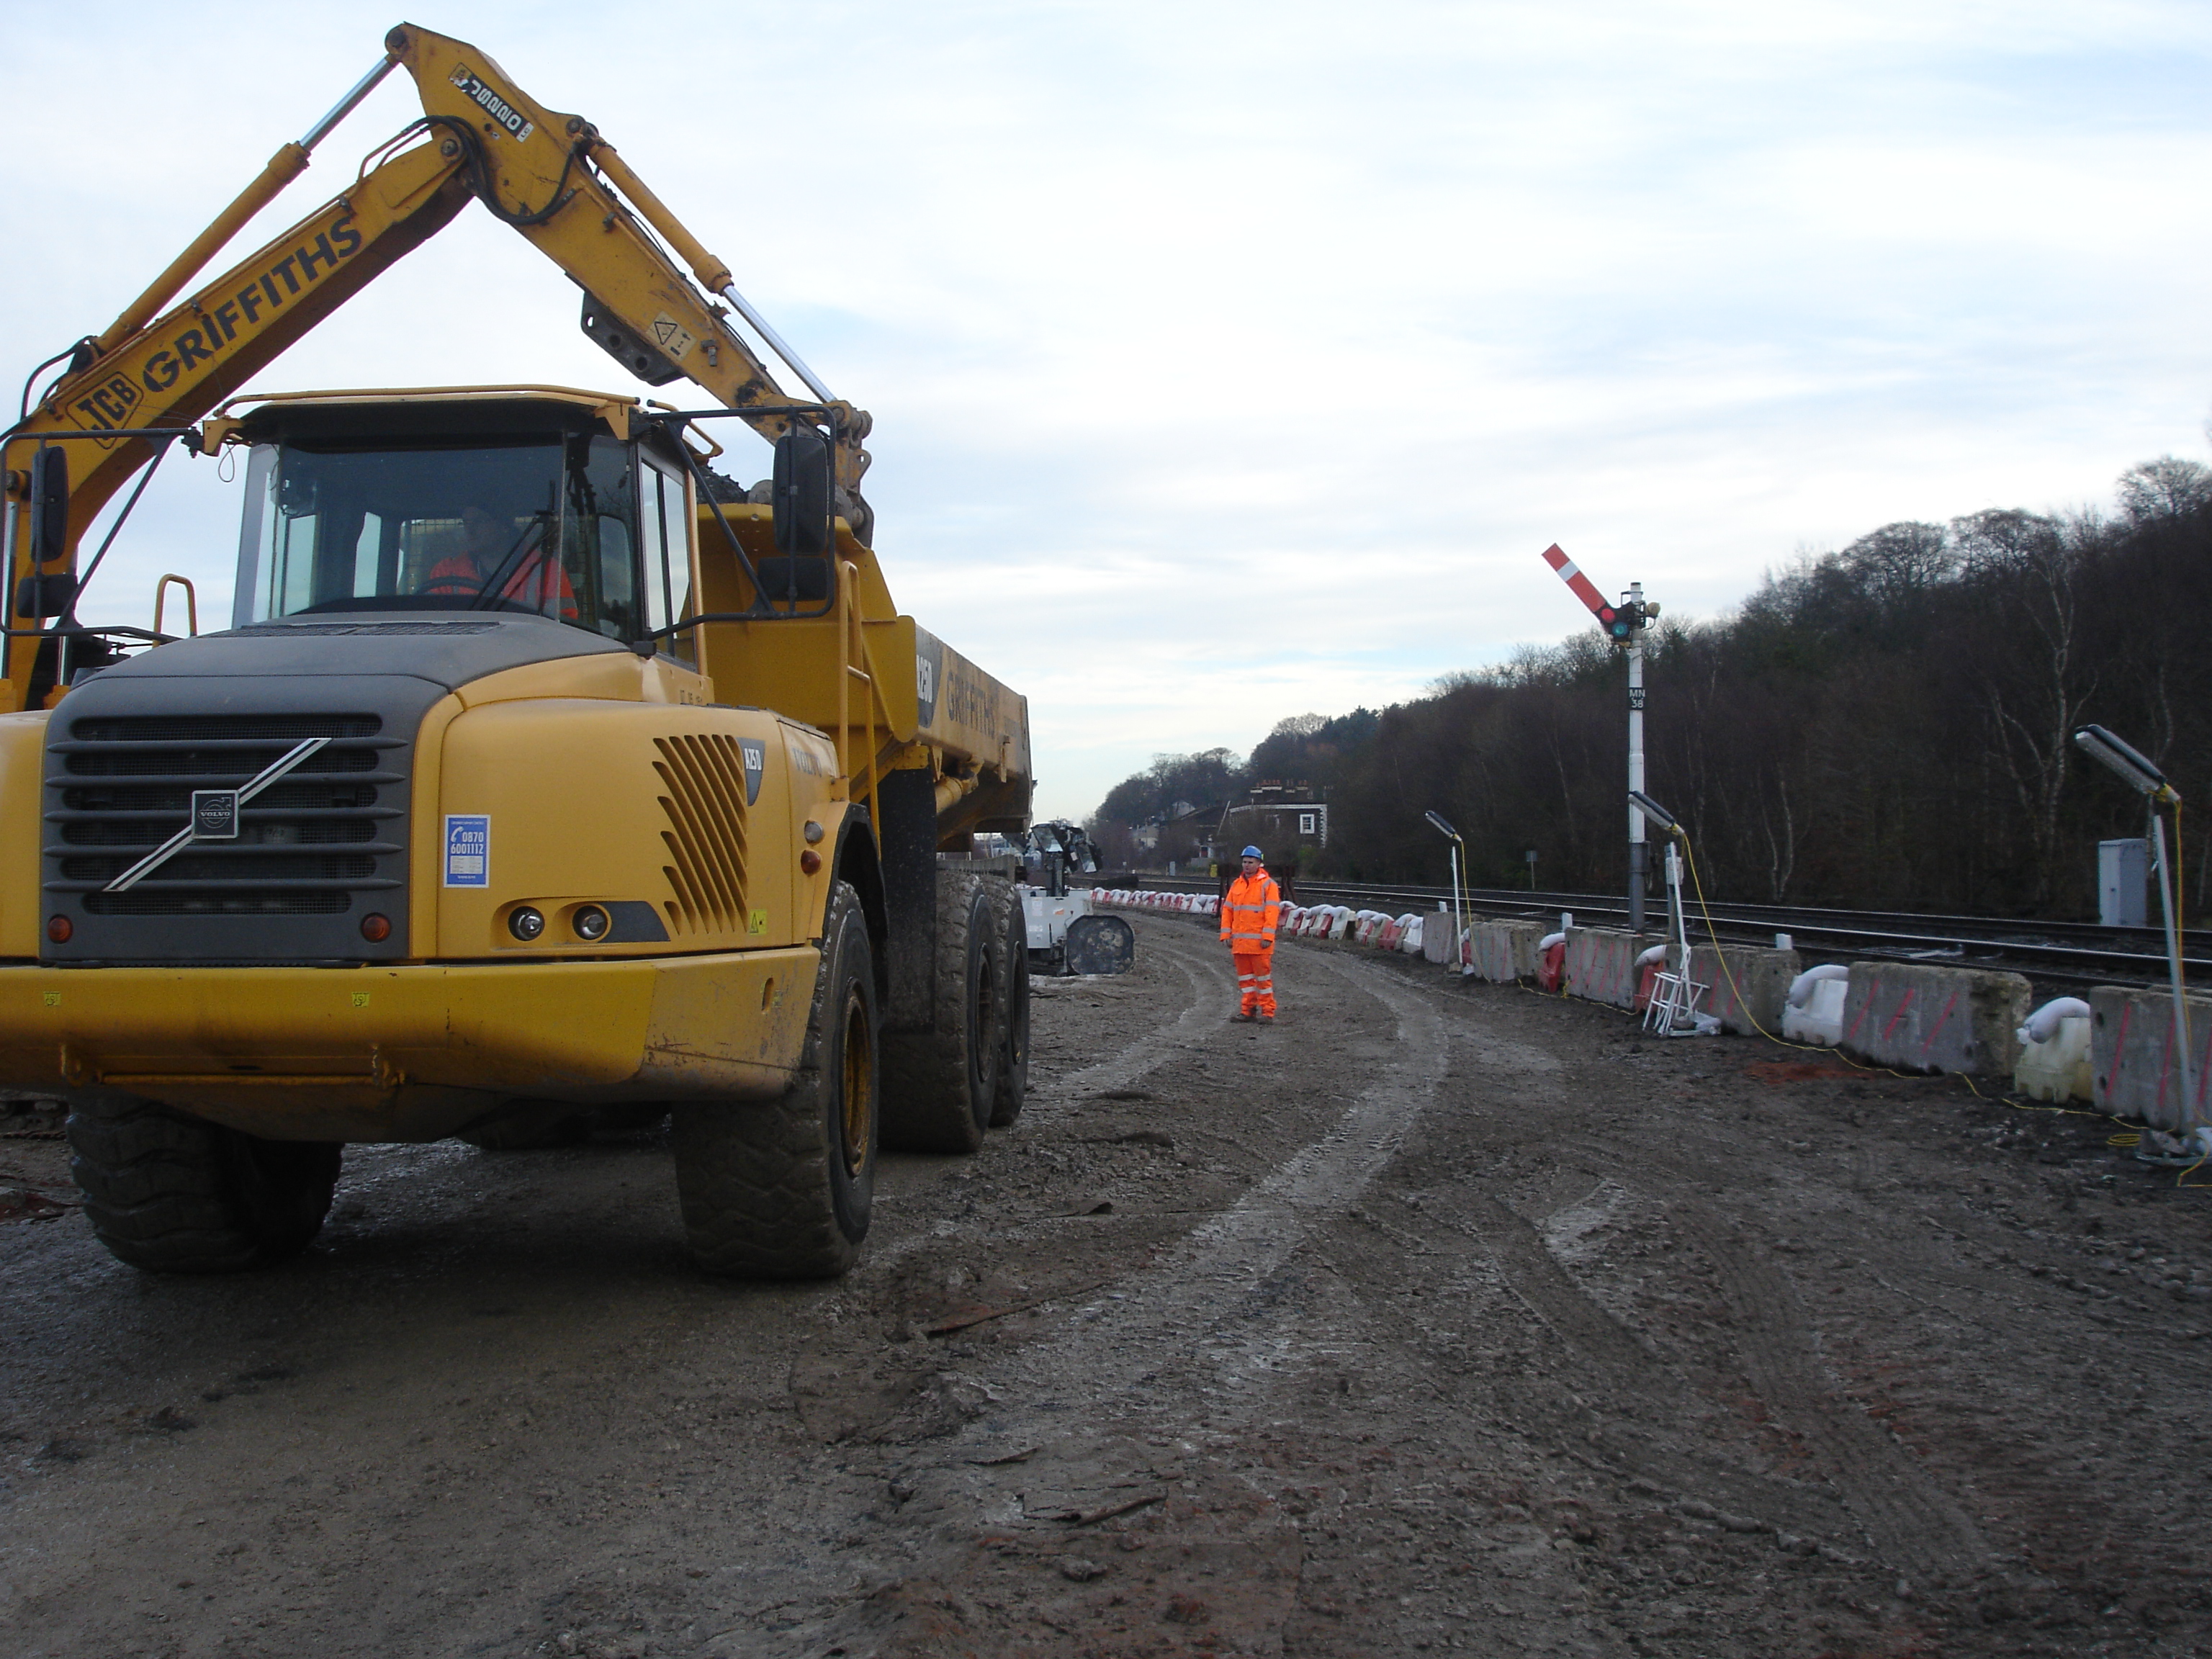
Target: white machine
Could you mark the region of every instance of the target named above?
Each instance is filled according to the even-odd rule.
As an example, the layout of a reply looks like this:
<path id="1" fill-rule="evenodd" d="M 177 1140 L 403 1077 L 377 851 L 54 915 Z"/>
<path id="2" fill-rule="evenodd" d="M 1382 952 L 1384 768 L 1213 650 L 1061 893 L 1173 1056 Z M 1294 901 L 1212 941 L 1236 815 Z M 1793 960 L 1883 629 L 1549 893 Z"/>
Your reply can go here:
<path id="1" fill-rule="evenodd" d="M 1070 890 L 1069 876 L 1097 873 L 1095 852 L 1079 825 L 1054 820 L 1031 828 L 1023 854 L 1025 878 L 1017 889 L 1022 896 L 1032 971 L 1058 975 L 1114 975 L 1127 972 L 1133 965 L 1134 934 L 1123 918 L 1095 913 L 1087 895 Z"/>

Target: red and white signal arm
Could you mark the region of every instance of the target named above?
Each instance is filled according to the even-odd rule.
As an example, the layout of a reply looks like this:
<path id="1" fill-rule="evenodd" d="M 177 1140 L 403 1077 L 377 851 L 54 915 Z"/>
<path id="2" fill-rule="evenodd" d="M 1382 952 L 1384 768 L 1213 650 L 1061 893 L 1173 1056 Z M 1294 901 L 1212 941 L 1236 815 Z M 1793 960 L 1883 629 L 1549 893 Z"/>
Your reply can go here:
<path id="1" fill-rule="evenodd" d="M 1570 589 L 1601 624 L 1610 628 L 1618 613 L 1617 610 L 1579 569 L 1558 544 L 1554 544 L 1544 550 L 1543 557 Z"/>

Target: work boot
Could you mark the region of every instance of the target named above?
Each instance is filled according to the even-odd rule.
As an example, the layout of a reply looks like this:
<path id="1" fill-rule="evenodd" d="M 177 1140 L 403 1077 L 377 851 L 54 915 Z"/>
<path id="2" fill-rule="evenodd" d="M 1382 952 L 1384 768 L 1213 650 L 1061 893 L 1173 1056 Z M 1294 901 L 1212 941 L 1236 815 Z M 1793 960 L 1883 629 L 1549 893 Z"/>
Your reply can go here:
<path id="1" fill-rule="evenodd" d="M 1239 1023 L 1254 1021 L 1257 1017 L 1251 1010 L 1240 1010 L 1232 1018 Z"/>
<path id="2" fill-rule="evenodd" d="M 1276 1016 L 1271 1013 L 1263 1013 L 1257 1016 L 1258 1022 L 1272 1025 L 1275 1023 Z"/>

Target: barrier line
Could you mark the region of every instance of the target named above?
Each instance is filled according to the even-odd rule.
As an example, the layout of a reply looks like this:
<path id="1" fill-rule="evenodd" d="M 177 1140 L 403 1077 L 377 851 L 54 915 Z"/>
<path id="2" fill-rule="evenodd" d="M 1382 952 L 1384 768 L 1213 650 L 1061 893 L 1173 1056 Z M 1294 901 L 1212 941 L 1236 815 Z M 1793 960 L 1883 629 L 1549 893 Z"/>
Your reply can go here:
<path id="1" fill-rule="evenodd" d="M 1854 1043 L 1859 1030 L 1875 1007 L 1881 988 L 1881 975 L 1877 974 L 1869 978 L 1867 998 L 1857 1018 L 1844 1036 L 1844 1042 L 1835 1046 L 1841 1048 L 1845 1043 Z"/>
<path id="2" fill-rule="evenodd" d="M 1923 1060 L 1924 1063 L 1929 1055 L 1940 1033 L 1954 1010 L 1960 993 L 1954 990 L 1923 1045 Z"/>

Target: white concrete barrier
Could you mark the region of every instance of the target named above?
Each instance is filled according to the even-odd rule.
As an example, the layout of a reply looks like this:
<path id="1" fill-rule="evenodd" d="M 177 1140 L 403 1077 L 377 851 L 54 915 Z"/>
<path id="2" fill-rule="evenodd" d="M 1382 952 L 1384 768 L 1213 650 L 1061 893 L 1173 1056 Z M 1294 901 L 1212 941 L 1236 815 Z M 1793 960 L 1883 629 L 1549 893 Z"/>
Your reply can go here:
<path id="1" fill-rule="evenodd" d="M 1454 963 L 1457 957 L 1456 946 L 1462 935 L 1451 912 L 1440 910 L 1425 916 L 1421 943 L 1422 954 L 1428 962 L 1440 965 Z"/>
<path id="2" fill-rule="evenodd" d="M 1790 989 L 1802 968 L 1796 951 L 1734 945 L 1717 948 L 1710 944 L 1692 946 L 1689 979 L 1711 988 L 1698 1010 L 1720 1018 L 1724 1030 L 1743 1036 L 1779 1033 Z"/>
<path id="3" fill-rule="evenodd" d="M 1650 942 L 1645 936 L 1610 929 L 1577 927 L 1567 929 L 1564 985 L 1570 994 L 1626 1009 L 1633 1008 L 1639 979 L 1635 960 Z"/>
<path id="4" fill-rule="evenodd" d="M 1485 921 L 1474 924 L 1468 931 L 1462 954 L 1462 965 L 1472 969 L 1475 976 L 1492 982 L 1509 983 L 1536 975 L 1541 955 L 1539 945 L 1546 930 L 1540 924 L 1514 921 Z"/>
<path id="5" fill-rule="evenodd" d="M 2173 1039 L 2171 993 L 2101 986 L 2091 990 L 2091 1068 L 2094 1104 L 2108 1113 L 2138 1119 L 2161 1130 L 2178 1131 L 2187 1127 L 2181 1075 Z M 2196 1116 L 2204 1120 L 2209 1090 L 2212 1090 L 2212 1000 L 2191 995 L 2185 1002 L 2193 1062 Z"/>
<path id="6" fill-rule="evenodd" d="M 1850 964 L 1840 1048 L 1876 1064 L 1923 1071 L 2009 1077 L 2017 1061 L 2020 1043 L 2015 1033 L 2028 1012 L 2031 987 L 2020 975 L 1890 963 L 1860 962 Z"/>

